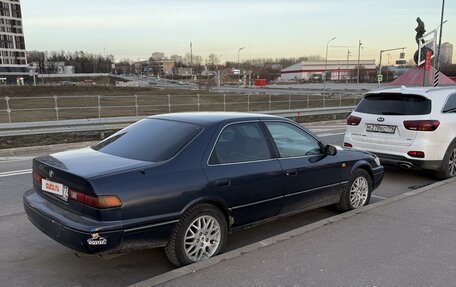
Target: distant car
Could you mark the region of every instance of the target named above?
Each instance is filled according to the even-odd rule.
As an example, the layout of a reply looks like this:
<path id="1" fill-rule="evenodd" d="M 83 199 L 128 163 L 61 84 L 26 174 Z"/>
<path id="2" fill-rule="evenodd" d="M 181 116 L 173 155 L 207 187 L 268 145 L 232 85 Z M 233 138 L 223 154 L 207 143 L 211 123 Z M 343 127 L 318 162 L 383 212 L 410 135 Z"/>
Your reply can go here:
<path id="1" fill-rule="evenodd" d="M 403 87 L 401 88 L 383 89 L 367 93 L 359 104 L 349 117 L 347 121 L 347 128 L 344 140 L 346 146 L 369 151 L 377 155 L 383 164 L 391 164 L 400 166 L 404 168 L 416 168 L 434 170 L 438 178 L 445 179 L 456 175 L 456 87 L 445 87 L 433 88 L 427 87 L 409 88 Z"/>
<path id="2" fill-rule="evenodd" d="M 120 252 L 133 249 L 165 246 L 166 255 L 177 267 L 209 258 L 223 251 L 229 232 L 276 217 L 333 204 L 342 211 L 358 208 L 368 204 L 372 191 L 379 186 L 383 177 L 383 168 L 376 157 L 366 152 L 347 150 L 324 144 L 308 131 L 291 120 L 272 116 L 238 113 L 183 113 L 153 116 L 131 125 L 92 147 L 48 155 L 33 160 L 33 188 L 24 194 L 24 208 L 31 222 L 51 238 L 76 251 L 92 254 Z"/>
<path id="3" fill-rule="evenodd" d="M 73 86 L 77 85 L 73 82 L 69 81 L 64 81 L 60 82 L 60 85 L 63 86 Z"/>

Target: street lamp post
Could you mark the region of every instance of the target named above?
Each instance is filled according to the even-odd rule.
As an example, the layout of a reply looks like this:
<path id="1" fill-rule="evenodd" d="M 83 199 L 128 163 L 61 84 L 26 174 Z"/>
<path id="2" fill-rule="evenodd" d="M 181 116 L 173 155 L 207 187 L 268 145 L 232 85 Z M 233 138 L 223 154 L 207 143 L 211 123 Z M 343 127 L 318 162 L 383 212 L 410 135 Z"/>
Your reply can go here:
<path id="1" fill-rule="evenodd" d="M 331 38 L 331 39 L 327 41 L 326 48 L 325 64 L 324 81 L 324 90 L 326 89 L 326 85 L 327 69 L 328 52 L 328 46 L 330 42 L 336 39 L 336 37 L 335 37 Z"/>
<path id="2" fill-rule="evenodd" d="M 444 20 L 443 22 L 444 12 L 445 0 L 442 1 L 441 15 L 440 28 L 439 35 L 439 39 L 437 55 L 437 60 L 436 69 L 439 70 L 440 68 L 440 55 L 442 36 L 442 32 L 443 26 Z"/>
<path id="3" fill-rule="evenodd" d="M 238 81 L 240 81 L 240 54 L 241 50 L 245 49 L 245 47 L 242 47 L 238 49 L 238 62 L 237 60 L 238 64 L 238 70 L 239 72 L 238 77 Z"/>
<path id="4" fill-rule="evenodd" d="M 349 58 L 351 53 L 350 50 L 347 50 L 347 59 L 346 74 L 346 85 L 348 85 L 349 73 Z"/>
<path id="5" fill-rule="evenodd" d="M 358 53 L 357 70 L 357 88 L 359 88 L 359 84 L 360 72 L 360 52 L 362 44 L 361 40 L 359 40 Z"/>
<path id="6" fill-rule="evenodd" d="M 381 76 L 382 66 L 382 54 L 385 52 L 400 50 L 402 50 L 406 49 L 406 47 L 403 47 L 399 48 L 394 48 L 390 49 L 380 50 L 379 64 L 377 76 L 378 86 L 380 89 L 380 84 L 381 82 L 379 76 L 380 74 Z"/>

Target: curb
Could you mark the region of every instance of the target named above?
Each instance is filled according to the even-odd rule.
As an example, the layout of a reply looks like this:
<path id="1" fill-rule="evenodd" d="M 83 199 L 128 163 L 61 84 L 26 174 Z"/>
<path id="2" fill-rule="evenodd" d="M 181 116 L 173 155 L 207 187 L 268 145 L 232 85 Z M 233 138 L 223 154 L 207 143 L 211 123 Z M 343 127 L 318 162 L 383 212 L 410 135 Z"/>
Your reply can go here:
<path id="1" fill-rule="evenodd" d="M 260 249 L 281 242 L 317 229 L 330 224 L 370 211 L 370 210 L 384 206 L 406 198 L 420 194 L 432 189 L 445 185 L 449 183 L 456 182 L 456 178 L 451 178 L 446 180 L 434 183 L 416 190 L 407 192 L 364 207 L 327 218 L 305 226 L 277 235 L 249 245 L 224 253 L 204 261 L 181 267 L 146 280 L 130 285 L 130 287 L 146 287 L 159 285 L 189 274 L 208 268 L 221 262 L 236 258 Z"/>
<path id="2" fill-rule="evenodd" d="M 52 153 L 72 149 L 80 148 L 89 146 L 97 142 L 89 141 L 91 142 L 82 142 L 62 144 L 57 144 L 41 146 L 24 147 L 16 148 L 4 149 L 0 149 L 0 157 L 24 155 L 38 153 Z"/>

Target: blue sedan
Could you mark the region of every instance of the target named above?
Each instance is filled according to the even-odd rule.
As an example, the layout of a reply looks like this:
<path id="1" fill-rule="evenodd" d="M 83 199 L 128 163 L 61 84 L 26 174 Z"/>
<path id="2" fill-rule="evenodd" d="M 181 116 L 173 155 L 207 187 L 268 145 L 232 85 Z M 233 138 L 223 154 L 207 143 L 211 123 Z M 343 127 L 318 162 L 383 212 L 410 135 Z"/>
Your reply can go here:
<path id="1" fill-rule="evenodd" d="M 368 205 L 372 191 L 380 185 L 384 171 L 377 157 L 366 152 L 339 148 L 325 144 L 309 131 L 292 121 L 280 117 L 242 113 L 179 113 L 154 116 L 139 121 L 91 147 L 48 155 L 33 159 L 33 188 L 24 194 L 24 208 L 31 222 L 43 232 L 56 241 L 76 251 L 91 254 L 116 253 L 131 250 L 165 246 L 166 255 L 173 264 L 180 266 L 207 259 L 220 253 L 225 246 L 229 232 L 286 215 L 332 204 L 342 212 Z"/>

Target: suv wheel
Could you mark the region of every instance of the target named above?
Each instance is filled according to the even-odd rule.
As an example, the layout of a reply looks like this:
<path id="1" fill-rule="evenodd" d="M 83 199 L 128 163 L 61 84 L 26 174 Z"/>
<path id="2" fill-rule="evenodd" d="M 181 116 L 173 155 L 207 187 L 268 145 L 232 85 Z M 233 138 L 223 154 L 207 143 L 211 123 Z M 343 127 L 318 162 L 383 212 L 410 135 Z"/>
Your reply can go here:
<path id="1" fill-rule="evenodd" d="M 456 142 L 453 142 L 448 149 L 444 157 L 442 165 L 441 170 L 436 172 L 436 177 L 441 180 L 453 177 L 456 175 Z"/>

